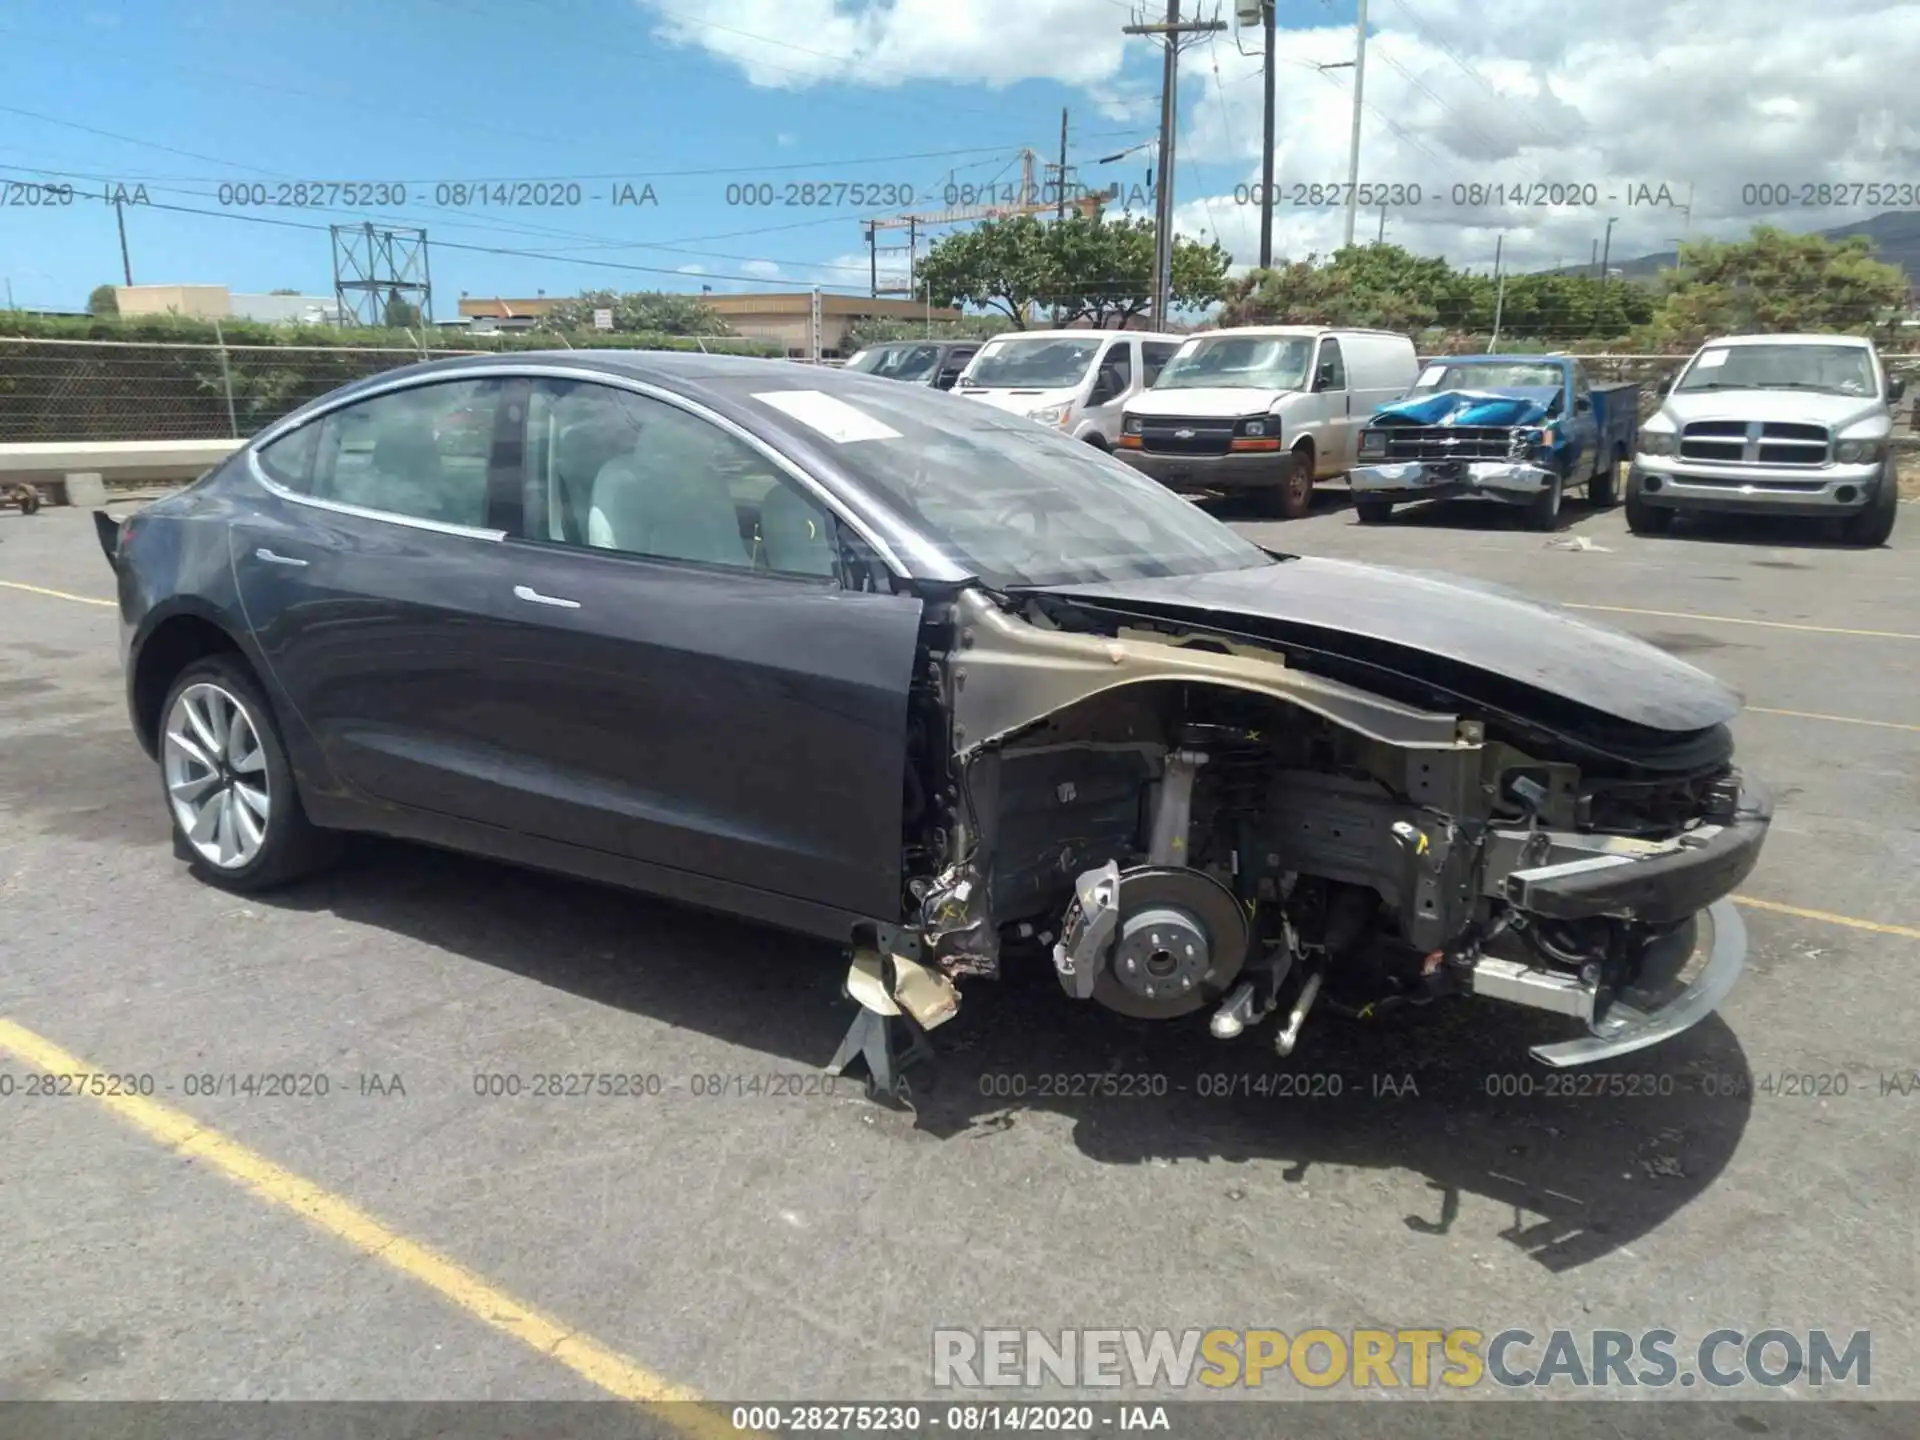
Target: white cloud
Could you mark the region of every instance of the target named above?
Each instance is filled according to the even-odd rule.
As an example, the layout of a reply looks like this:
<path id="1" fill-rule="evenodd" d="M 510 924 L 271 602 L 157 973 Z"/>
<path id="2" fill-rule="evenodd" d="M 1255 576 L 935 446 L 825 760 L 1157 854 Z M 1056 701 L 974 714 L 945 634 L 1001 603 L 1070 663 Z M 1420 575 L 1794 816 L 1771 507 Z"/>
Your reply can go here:
<path id="1" fill-rule="evenodd" d="M 749 275 L 759 278 L 774 278 L 783 274 L 781 264 L 763 259 L 751 259 L 739 262 L 739 269 Z"/>
<path id="2" fill-rule="evenodd" d="M 1734 235 L 1769 217 L 1809 230 L 1861 218 L 1867 210 L 1764 206 L 1742 187 L 1764 182 L 1920 181 L 1920 109 L 1909 97 L 1920 62 L 1920 2 L 1905 0 L 1831 0 L 1819 6 L 1768 0 L 1732 7 L 1700 0 L 1619 0 L 1603 15 L 1571 15 L 1563 0 L 1508 0 L 1491 13 L 1482 0 L 1403 0 L 1375 8 L 1365 81 L 1361 182 L 1419 184 L 1423 202 L 1388 206 L 1387 239 L 1464 264 L 1490 266 L 1498 234 L 1515 265 L 1585 261 L 1613 214 L 1616 256 L 1665 249 L 1680 233 Z M 1108 0 L 639 0 L 665 38 L 735 63 L 752 85 L 797 90 L 821 84 L 891 88 L 916 80 L 1001 87 L 1024 79 L 1049 78 L 1079 90 L 1092 110 L 1112 120 L 1150 123 L 1159 82 L 1149 43 L 1120 35 L 1128 11 Z M 1275 169 L 1290 203 L 1293 182 L 1345 183 L 1353 71 L 1314 69 L 1353 58 L 1350 26 L 1282 31 Z M 1182 55 L 1180 175 L 1203 163 L 1230 165 L 1244 181 L 1257 180 L 1262 115 L 1259 55 L 1239 55 L 1230 33 Z M 1223 192 L 1207 207 L 1191 178 L 1178 185 L 1183 228 L 1219 234 L 1242 263 L 1257 255 L 1258 211 Z M 1339 207 L 1283 204 L 1274 217 L 1276 252 L 1294 256 L 1336 247 L 1344 231 Z M 1597 203 L 1571 206 L 1452 204 L 1454 185 L 1592 187 Z M 1632 204 L 1632 185 L 1666 183 L 1673 205 Z M 1364 239 L 1379 233 L 1376 207 L 1356 227 Z"/>

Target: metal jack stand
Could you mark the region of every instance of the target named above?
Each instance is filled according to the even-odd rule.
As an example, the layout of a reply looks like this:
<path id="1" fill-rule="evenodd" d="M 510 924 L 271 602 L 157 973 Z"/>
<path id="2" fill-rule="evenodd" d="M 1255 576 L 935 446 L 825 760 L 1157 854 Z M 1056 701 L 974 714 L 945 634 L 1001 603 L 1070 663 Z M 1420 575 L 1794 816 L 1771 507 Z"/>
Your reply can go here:
<path id="1" fill-rule="evenodd" d="M 830 1074 L 843 1075 L 857 1058 L 866 1065 L 870 1093 L 888 1103 L 898 1105 L 907 1092 L 901 1073 L 906 1067 L 934 1056 L 925 1029 L 951 1017 L 959 1002 L 950 985 L 907 958 L 860 946 L 855 951 L 842 992 L 861 1007 L 827 1069 Z"/>

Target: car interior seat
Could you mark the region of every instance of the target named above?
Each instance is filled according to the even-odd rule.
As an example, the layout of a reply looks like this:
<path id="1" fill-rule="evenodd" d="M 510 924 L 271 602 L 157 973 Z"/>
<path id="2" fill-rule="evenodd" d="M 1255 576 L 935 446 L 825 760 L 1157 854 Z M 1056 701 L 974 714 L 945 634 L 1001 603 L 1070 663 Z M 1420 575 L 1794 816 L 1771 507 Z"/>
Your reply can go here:
<path id="1" fill-rule="evenodd" d="M 752 558 L 741 535 L 737 512 L 725 479 L 706 456 L 684 453 L 684 447 L 651 443 L 603 464 L 592 485 L 586 542 L 593 547 L 736 568 L 750 568 Z"/>

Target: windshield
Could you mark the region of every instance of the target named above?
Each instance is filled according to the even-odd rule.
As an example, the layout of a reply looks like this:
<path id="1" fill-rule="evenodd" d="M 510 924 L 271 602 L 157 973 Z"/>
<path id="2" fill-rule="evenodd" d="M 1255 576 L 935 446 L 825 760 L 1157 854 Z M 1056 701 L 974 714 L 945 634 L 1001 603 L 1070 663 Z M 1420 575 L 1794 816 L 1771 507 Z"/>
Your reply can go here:
<path id="1" fill-rule="evenodd" d="M 1439 365 L 1428 367 L 1415 387 L 1416 392 L 1493 389 L 1559 388 L 1564 380 L 1559 366 L 1538 363 L 1506 362 Z"/>
<path id="2" fill-rule="evenodd" d="M 1702 351 L 1675 388 L 1680 393 L 1732 388 L 1799 389 L 1862 397 L 1879 393 L 1869 349 L 1856 345 L 1789 344 L 1750 344 L 1733 346 L 1710 347 Z"/>
<path id="3" fill-rule="evenodd" d="M 830 444 L 830 454 L 877 504 L 890 510 L 946 558 L 997 588 L 1195 574 L 1268 565 L 1275 559 L 1221 522 L 1097 448 L 985 404 L 961 404 L 938 391 L 849 380 L 822 397 L 844 425 L 850 421 L 843 406 L 858 410 L 857 431 L 879 435 Z M 764 392 L 768 382 L 756 378 L 751 391 Z"/>
<path id="4" fill-rule="evenodd" d="M 1311 337 L 1254 337 L 1224 337 L 1188 342 L 1163 369 L 1152 388 L 1156 390 L 1203 388 L 1250 388 L 1268 390 L 1304 390 L 1313 348 Z"/>
<path id="5" fill-rule="evenodd" d="M 979 352 L 960 384 L 962 388 L 1062 389 L 1078 386 L 1105 340 L 1098 338 L 1035 338 L 992 341 Z"/>
<path id="6" fill-rule="evenodd" d="M 846 364 L 846 369 L 901 380 L 920 380 L 929 377 L 938 365 L 941 353 L 940 346 L 928 344 L 877 345 L 859 352 Z"/>

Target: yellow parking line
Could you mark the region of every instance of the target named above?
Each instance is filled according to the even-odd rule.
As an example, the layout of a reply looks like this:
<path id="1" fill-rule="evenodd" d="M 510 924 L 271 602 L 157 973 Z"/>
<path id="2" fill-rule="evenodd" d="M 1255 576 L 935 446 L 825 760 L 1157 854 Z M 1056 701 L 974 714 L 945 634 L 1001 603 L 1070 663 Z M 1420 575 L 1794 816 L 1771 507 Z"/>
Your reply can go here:
<path id="1" fill-rule="evenodd" d="M 1888 728 L 1912 732 L 1920 732 L 1920 724 L 1883 721 L 1813 712 L 1757 706 L 1745 706 L 1744 710 L 1765 714 L 1881 728 Z"/>
<path id="2" fill-rule="evenodd" d="M 1920 640 L 1920 633 L 1896 632 L 1865 629 L 1855 629 L 1702 614 L 1606 605 L 1560 602 L 1562 608 L 1591 611 L 1745 625 L 1796 631 L 1858 637 Z"/>
<path id="3" fill-rule="evenodd" d="M 1735 894 L 1733 900 L 1742 906 L 1870 932 L 1920 940 L 1920 928 L 1885 924 L 1818 910 L 1802 908 Z"/>
<path id="4" fill-rule="evenodd" d="M 112 607 L 117 608 L 117 601 L 84 596 L 21 582 L 0 580 L 0 587 L 9 588 L 80 603 Z"/>
<path id="5" fill-rule="evenodd" d="M 168 1105 L 136 1095 L 106 1094 L 92 1098 L 127 1124 L 180 1155 L 213 1167 L 266 1201 L 292 1211 L 311 1224 L 424 1285 L 482 1323 L 555 1360 L 604 1391 L 620 1399 L 650 1406 L 671 1406 L 658 1412 L 674 1427 L 707 1440 L 739 1435 L 723 1416 L 698 1404 L 699 1396 L 652 1373 L 570 1325 L 501 1290 L 454 1261 L 395 1232 L 347 1200 L 325 1190 Z M 0 1051 L 51 1074 L 82 1077 L 80 1091 L 102 1072 L 24 1027 L 0 1018 Z"/>

